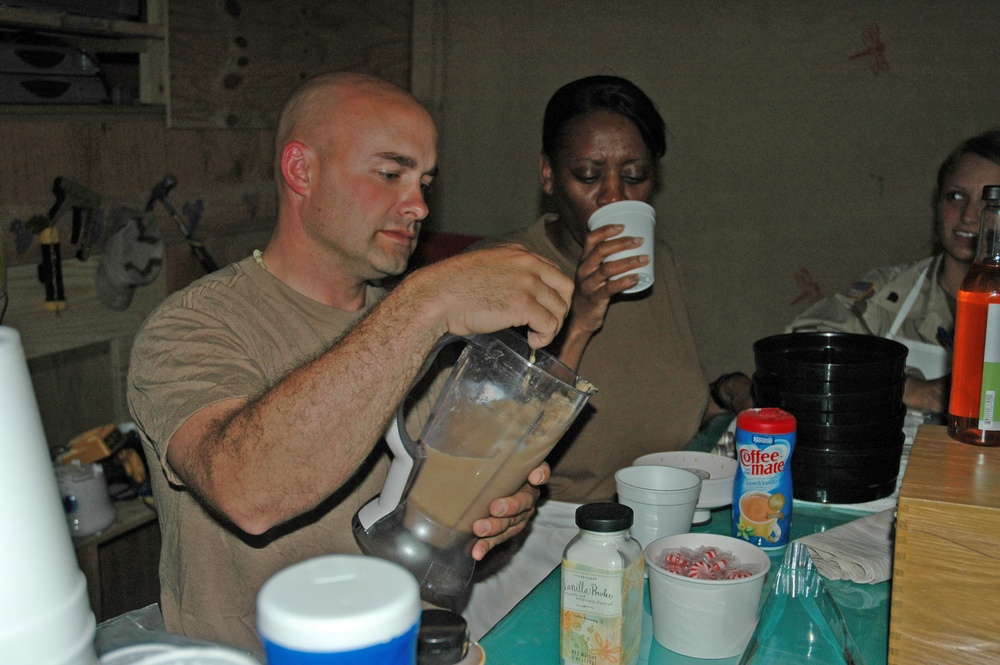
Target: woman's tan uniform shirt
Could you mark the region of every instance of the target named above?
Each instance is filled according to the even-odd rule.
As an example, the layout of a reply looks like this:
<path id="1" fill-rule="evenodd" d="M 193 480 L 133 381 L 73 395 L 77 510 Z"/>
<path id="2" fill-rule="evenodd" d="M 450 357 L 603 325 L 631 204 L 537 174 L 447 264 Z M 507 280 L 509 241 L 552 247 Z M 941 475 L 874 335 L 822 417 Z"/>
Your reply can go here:
<path id="1" fill-rule="evenodd" d="M 616 470 L 628 466 L 639 455 L 683 448 L 697 432 L 708 400 L 708 387 L 697 354 L 672 252 L 667 243 L 657 238 L 654 253 L 655 283 L 644 293 L 617 297 L 610 307 L 603 327 L 589 342 L 578 373 L 599 389 L 549 458 L 554 471 L 548 486 L 551 499 L 577 503 L 612 500 L 616 492 L 614 477 Z M 521 230 L 505 236 L 502 240 L 517 242 L 555 262 L 568 277 L 575 277 L 576 265 L 553 245 L 545 231 L 545 225 L 559 223 L 556 215 L 549 214 Z M 498 244 L 497 239 L 483 244 Z"/>
<path id="2" fill-rule="evenodd" d="M 950 336 L 954 327 L 955 302 L 942 288 L 939 280 L 942 254 L 910 263 L 872 269 L 845 293 L 839 293 L 822 299 L 798 315 L 787 328 L 785 332 L 842 332 L 886 336 L 909 293 L 926 269 L 927 277 L 921 286 L 919 295 L 899 330 L 899 336 L 932 344 L 939 344 L 937 329 L 942 327 Z"/>
<path id="3" fill-rule="evenodd" d="M 370 286 L 364 311 L 346 312 L 320 304 L 287 287 L 248 257 L 200 280 L 166 300 L 149 318 L 134 343 L 127 396 L 149 463 L 162 536 L 160 571 L 162 613 L 169 631 L 261 652 L 255 629 L 255 594 L 270 575 L 300 560 L 332 553 L 361 554 L 350 529 L 353 515 L 368 500 L 380 492 L 388 468 L 386 447 L 381 443 L 349 483 L 314 511 L 259 537 L 249 536 L 207 511 L 184 486 L 166 461 L 168 440 L 190 415 L 219 400 L 259 395 L 290 370 L 326 350 L 377 301 L 382 292 Z M 330 431 L 331 443 L 339 433 Z"/>

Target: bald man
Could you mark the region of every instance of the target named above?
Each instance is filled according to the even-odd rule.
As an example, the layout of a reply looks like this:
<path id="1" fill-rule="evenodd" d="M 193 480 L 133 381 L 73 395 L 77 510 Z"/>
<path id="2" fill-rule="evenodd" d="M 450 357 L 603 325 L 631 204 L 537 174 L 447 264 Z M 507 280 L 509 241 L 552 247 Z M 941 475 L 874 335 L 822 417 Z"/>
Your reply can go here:
<path id="1" fill-rule="evenodd" d="M 275 170 L 279 202 L 276 226 L 266 249 L 201 279 L 168 299 L 151 315 L 136 339 L 131 360 L 128 399 L 150 464 L 163 541 L 160 570 L 162 611 L 168 630 L 260 652 L 253 613 L 256 593 L 268 576 L 304 558 L 333 553 L 361 553 L 351 533 L 351 519 L 358 509 L 381 490 L 389 460 L 381 436 L 434 343 L 446 332 L 464 335 L 526 325 L 532 347 L 546 346 L 560 329 L 572 296 L 573 283 L 554 265 L 515 245 L 471 252 L 411 273 L 388 294 L 376 285 L 381 278 L 403 274 L 428 210 L 423 194 L 436 175 L 436 129 L 428 113 L 409 93 L 378 78 L 337 72 L 309 80 L 292 95 L 282 113 L 276 135 Z M 516 495 L 492 502 L 491 517 L 476 522 L 475 559 L 522 530 L 549 471 L 543 464 Z"/>

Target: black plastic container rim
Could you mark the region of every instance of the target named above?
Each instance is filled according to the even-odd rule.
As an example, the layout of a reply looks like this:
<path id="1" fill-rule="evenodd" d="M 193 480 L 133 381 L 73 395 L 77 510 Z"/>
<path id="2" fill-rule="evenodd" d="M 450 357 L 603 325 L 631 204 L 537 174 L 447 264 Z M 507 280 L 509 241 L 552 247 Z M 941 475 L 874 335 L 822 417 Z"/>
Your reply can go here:
<path id="1" fill-rule="evenodd" d="M 821 411 L 801 409 L 796 409 L 787 404 L 778 404 L 777 406 L 795 415 L 798 427 L 804 424 L 822 427 L 851 427 L 865 425 L 873 425 L 877 426 L 894 419 L 894 410 L 886 407 L 875 409 L 850 411 L 834 410 Z"/>
<path id="2" fill-rule="evenodd" d="M 793 467 L 796 459 L 801 463 L 802 460 L 814 460 L 821 458 L 829 459 L 834 457 L 841 458 L 860 458 L 864 459 L 875 458 L 901 458 L 906 436 L 901 434 L 896 440 L 892 437 L 880 440 L 865 440 L 861 446 L 849 445 L 842 445 L 837 442 L 820 442 L 813 446 L 801 446 L 797 443 L 792 457 Z"/>
<path id="3" fill-rule="evenodd" d="M 756 341 L 753 346 L 757 372 L 812 380 L 829 381 L 876 380 L 883 376 L 895 380 L 905 369 L 905 362 L 908 351 L 906 346 L 896 341 L 872 335 L 827 332 L 821 333 L 804 332 L 774 335 Z"/>
<path id="4" fill-rule="evenodd" d="M 791 393 L 764 388 L 759 383 L 752 383 L 752 392 L 756 403 L 763 406 L 771 406 L 781 408 L 796 414 L 801 413 L 806 414 L 860 412 L 884 410 L 890 413 L 903 409 L 903 384 L 901 383 L 898 391 L 888 391 L 866 395 L 850 395 L 822 394 L 812 395 Z"/>
<path id="5" fill-rule="evenodd" d="M 864 503 L 884 498 L 890 496 L 895 490 L 898 478 L 898 473 L 897 476 L 877 484 L 872 484 L 861 487 L 848 487 L 842 486 L 820 487 L 803 483 L 794 485 L 793 490 L 793 498 L 805 501 L 833 504 L 847 504 Z"/>
<path id="6" fill-rule="evenodd" d="M 906 379 L 905 373 L 901 372 L 893 381 L 873 382 L 869 380 L 848 381 L 814 381 L 784 377 L 773 374 L 765 375 L 755 372 L 750 379 L 755 389 L 805 397 L 832 396 L 846 398 L 877 398 L 884 395 L 902 395 Z"/>
<path id="7" fill-rule="evenodd" d="M 841 443 L 846 446 L 859 447 L 857 442 L 866 441 L 894 440 L 897 436 L 901 435 L 903 426 L 901 422 L 888 422 L 882 425 L 872 426 L 830 427 L 803 425 L 797 427 L 796 446 L 815 447 L 815 444 L 824 443 Z"/>

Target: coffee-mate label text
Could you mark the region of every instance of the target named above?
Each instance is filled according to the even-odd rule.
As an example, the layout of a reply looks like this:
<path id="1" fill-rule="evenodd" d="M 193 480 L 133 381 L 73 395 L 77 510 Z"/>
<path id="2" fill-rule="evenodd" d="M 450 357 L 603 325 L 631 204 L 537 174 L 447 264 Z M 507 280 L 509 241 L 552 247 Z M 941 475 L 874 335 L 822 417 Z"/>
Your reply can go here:
<path id="1" fill-rule="evenodd" d="M 795 417 L 778 408 L 747 409 L 738 416 L 736 432 L 736 452 L 738 465 L 734 482 L 734 493 L 732 507 L 732 535 L 766 549 L 782 548 L 788 544 L 792 512 L 792 486 L 791 457 L 795 444 Z"/>

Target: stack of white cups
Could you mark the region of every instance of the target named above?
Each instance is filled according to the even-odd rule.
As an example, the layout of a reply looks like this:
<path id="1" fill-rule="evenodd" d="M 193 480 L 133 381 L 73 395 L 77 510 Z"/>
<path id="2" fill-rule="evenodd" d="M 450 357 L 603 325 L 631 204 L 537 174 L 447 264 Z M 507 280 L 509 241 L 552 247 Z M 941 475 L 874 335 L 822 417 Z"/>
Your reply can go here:
<path id="1" fill-rule="evenodd" d="M 0 326 L 0 450 L 4 450 L 4 461 L 0 466 L 0 530 L 4 536 L 0 548 L 0 658 L 4 665 L 97 665 L 98 661 L 94 650 L 95 618 L 89 604 L 86 579 L 77 563 L 49 454 L 47 444 L 19 334 L 13 329 Z"/>

